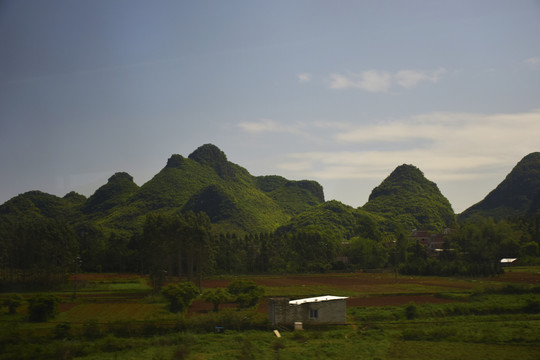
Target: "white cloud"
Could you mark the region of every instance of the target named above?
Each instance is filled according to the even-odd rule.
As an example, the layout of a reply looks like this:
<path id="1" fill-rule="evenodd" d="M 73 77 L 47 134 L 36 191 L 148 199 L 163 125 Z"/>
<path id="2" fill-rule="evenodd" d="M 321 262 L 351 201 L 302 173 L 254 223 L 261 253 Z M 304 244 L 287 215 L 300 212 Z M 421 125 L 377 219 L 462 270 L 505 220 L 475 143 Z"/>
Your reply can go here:
<path id="1" fill-rule="evenodd" d="M 438 70 L 430 71 L 406 70 L 402 70 L 397 72 L 395 76 L 397 83 L 401 86 L 405 88 L 412 88 L 417 86 L 421 82 L 426 81 L 434 83 L 438 82 L 440 78 L 447 70 L 440 68 Z"/>
<path id="2" fill-rule="evenodd" d="M 301 74 L 297 74 L 298 81 L 301 83 L 306 83 L 310 82 L 312 78 L 311 74 L 305 73 L 299 73 Z"/>
<path id="3" fill-rule="evenodd" d="M 330 77 L 330 88 L 336 89 L 359 88 L 369 92 L 387 92 L 391 85 L 391 75 L 386 72 L 381 72 L 374 70 L 370 70 L 359 74 L 351 74 L 347 77 L 339 74 L 332 74 Z"/>
<path id="4" fill-rule="evenodd" d="M 407 89 L 416 87 L 422 82 L 428 82 L 435 83 L 439 81 L 441 77 L 447 71 L 443 67 L 436 70 L 400 70 L 393 75 L 385 71 L 370 70 L 357 74 L 352 73 L 347 76 L 335 73 L 330 75 L 330 89 L 343 89 L 356 88 L 371 92 L 388 92 L 394 83 L 395 84 Z"/>
<path id="5" fill-rule="evenodd" d="M 412 164 L 420 168 L 433 181 L 455 181 L 471 179 L 492 179 L 494 173 L 515 163 L 530 152 L 540 151 L 540 144 L 537 136 L 540 132 L 540 110 L 523 113 L 497 114 L 457 113 L 431 113 L 408 117 L 381 124 L 351 125 L 347 130 L 342 123 L 333 129 L 329 127 L 325 129 L 334 140 L 334 148 L 352 147 L 365 148 L 376 148 L 384 150 L 330 151 L 310 151 L 290 154 L 283 160 L 282 169 L 294 170 L 293 163 L 301 164 L 301 176 L 322 179 L 383 179 L 397 166 L 404 163 Z"/>

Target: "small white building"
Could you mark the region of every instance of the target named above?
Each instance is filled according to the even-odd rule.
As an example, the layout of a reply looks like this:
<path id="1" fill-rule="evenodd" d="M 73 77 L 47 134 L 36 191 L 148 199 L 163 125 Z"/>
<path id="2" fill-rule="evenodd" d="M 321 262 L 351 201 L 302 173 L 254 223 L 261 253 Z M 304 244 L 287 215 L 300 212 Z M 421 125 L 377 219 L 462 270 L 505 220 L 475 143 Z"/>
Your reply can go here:
<path id="1" fill-rule="evenodd" d="M 330 295 L 293 300 L 286 298 L 269 298 L 269 320 L 274 325 L 278 324 L 291 325 L 297 322 L 305 324 L 346 324 L 346 301 L 347 297 L 334 296 Z"/>
<path id="2" fill-rule="evenodd" d="M 504 258 L 500 260 L 501 265 L 504 266 L 513 265 L 517 260 L 517 258 Z"/>

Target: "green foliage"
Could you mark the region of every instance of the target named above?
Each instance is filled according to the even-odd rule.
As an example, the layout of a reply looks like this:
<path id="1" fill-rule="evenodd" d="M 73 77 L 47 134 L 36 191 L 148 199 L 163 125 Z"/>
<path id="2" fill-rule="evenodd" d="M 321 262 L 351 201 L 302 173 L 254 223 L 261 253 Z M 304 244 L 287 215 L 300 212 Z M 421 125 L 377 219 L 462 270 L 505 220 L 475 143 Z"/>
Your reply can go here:
<path id="1" fill-rule="evenodd" d="M 73 268 L 73 262 L 78 252 L 78 244 L 76 236 L 70 225 L 63 221 L 44 218 L 39 218 L 32 220 L 23 220 L 6 228 L 6 237 L 0 237 L 4 249 L 0 255 L 0 267 L 11 270 L 4 273 L 6 283 L 22 282 L 42 288 L 46 288 L 57 285 L 65 280 L 65 274 Z"/>
<path id="2" fill-rule="evenodd" d="M 3 301 L 3 305 L 8 307 L 8 310 L 10 314 L 14 314 L 17 312 L 17 308 L 21 306 L 23 304 L 24 300 L 19 294 L 13 294 L 7 298 Z"/>
<path id="3" fill-rule="evenodd" d="M 199 295 L 199 291 L 197 287 L 191 282 L 182 282 L 184 283 L 172 284 L 168 285 L 162 289 L 162 293 L 169 302 L 169 310 L 174 313 L 178 313 L 179 312 L 183 314 L 189 307 L 195 298 Z"/>
<path id="4" fill-rule="evenodd" d="M 397 265 L 403 273 L 453 275 L 496 274 L 500 272 L 497 262 L 501 257 L 519 257 L 522 263 L 539 263 L 540 216 L 537 211 L 540 203 L 539 171 L 540 153 L 529 154 L 519 163 L 500 186 L 463 217 L 471 221 L 462 224 L 438 260 L 415 255 L 403 239 L 403 229 L 408 234 L 412 228 L 441 229 L 455 224 L 452 208 L 434 183 L 426 179 L 420 170 L 410 165 L 399 166 L 374 190 L 364 208 L 356 209 L 335 201 L 324 202 L 323 188 L 315 181 L 292 181 L 276 175 L 254 177 L 245 169 L 227 160 L 226 155 L 214 145 L 205 144 L 186 157 L 172 154 L 163 170 L 139 188 L 128 173 L 116 173 L 89 198 L 72 192 L 61 198 L 34 190 L 18 196 L 0 206 L 0 281 L 2 285 L 25 280 L 28 284 L 49 287 L 63 282 L 75 271 L 129 271 L 148 273 L 156 290 L 171 276 L 187 276 L 189 281 L 211 273 L 303 272 L 307 271 L 324 272 L 333 269 L 369 268 Z M 502 214 L 517 216 L 505 222 L 489 220 L 481 216 L 492 213 L 496 220 Z M 336 257 L 346 255 L 353 264 L 337 263 Z M 72 260 L 79 256 L 82 260 L 81 269 L 76 268 Z M 391 238 L 400 240 L 393 248 Z M 477 214 L 480 220 L 472 222 Z"/>
<path id="5" fill-rule="evenodd" d="M 94 340 L 102 337 L 103 333 L 99 325 L 96 320 L 91 320 L 84 323 L 82 329 L 83 336 L 84 336 L 88 339 Z"/>
<path id="6" fill-rule="evenodd" d="M 386 228 L 394 231 L 399 227 L 410 229 L 416 228 L 441 231 L 445 228 L 455 226 L 455 216 L 449 201 L 441 194 L 436 184 L 426 179 L 419 169 L 411 165 L 401 165 L 394 170 L 381 184 L 374 189 L 369 197 L 369 201 L 363 206 L 364 210 L 383 216 L 387 219 Z"/>
<path id="7" fill-rule="evenodd" d="M 535 203 L 533 199 L 539 199 L 540 189 L 540 152 L 535 152 L 526 156 L 520 161 L 516 165 L 503 181 L 481 201 L 467 209 L 463 213 L 459 215 L 460 222 L 480 217 L 491 217 L 498 220 L 518 216 L 524 216 L 534 212 Z"/>
<path id="8" fill-rule="evenodd" d="M 54 335 L 56 339 L 64 339 L 69 340 L 73 338 L 73 335 L 71 331 L 71 327 L 70 323 L 60 323 L 62 324 L 58 324 L 55 326 Z"/>
<path id="9" fill-rule="evenodd" d="M 413 303 L 412 303 L 405 307 L 405 314 L 406 318 L 410 320 L 415 318 L 418 317 L 418 310 L 415 304 Z"/>
<path id="10" fill-rule="evenodd" d="M 264 289 L 251 280 L 236 280 L 231 282 L 227 288 L 227 290 L 233 297 L 235 302 L 239 304 L 241 308 L 246 308 L 251 307 L 256 305 L 264 294 Z"/>
<path id="11" fill-rule="evenodd" d="M 213 304 L 213 312 L 219 312 L 219 305 L 233 300 L 232 296 L 226 289 L 220 288 L 214 288 L 216 289 L 211 289 L 204 291 L 201 298 L 205 301 Z"/>
<path id="12" fill-rule="evenodd" d="M 102 186 L 91 196 L 87 200 L 82 207 L 82 211 L 86 214 L 91 214 L 92 217 L 105 215 L 109 210 L 116 206 L 124 204 L 139 188 L 133 181 L 133 177 L 123 171 L 116 173 L 108 179 L 108 183 Z"/>
<path id="13" fill-rule="evenodd" d="M 356 267 L 363 269 L 372 269 L 384 267 L 388 259 L 388 254 L 387 250 L 382 243 L 374 240 L 360 237 L 355 237 L 350 239 L 348 249 L 347 247 L 346 253 L 351 263 Z"/>
<path id="14" fill-rule="evenodd" d="M 58 305 L 59 299 L 53 295 L 39 294 L 29 299 L 29 305 L 28 309 L 29 315 L 29 320 L 33 322 L 44 322 L 52 318 L 56 315 L 58 309 Z"/>

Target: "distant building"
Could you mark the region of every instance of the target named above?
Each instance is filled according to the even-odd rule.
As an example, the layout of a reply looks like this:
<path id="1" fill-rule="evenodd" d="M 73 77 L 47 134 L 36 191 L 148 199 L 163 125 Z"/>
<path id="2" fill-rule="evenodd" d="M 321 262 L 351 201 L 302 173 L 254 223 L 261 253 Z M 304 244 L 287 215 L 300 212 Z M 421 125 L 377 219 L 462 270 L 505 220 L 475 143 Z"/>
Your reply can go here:
<path id="1" fill-rule="evenodd" d="M 447 239 L 453 230 L 449 228 L 445 228 L 443 233 L 433 233 L 427 230 L 416 229 L 412 229 L 411 240 L 415 242 L 417 241 L 424 246 L 429 256 L 438 256 L 443 250 L 444 244 Z"/>
<path id="2" fill-rule="evenodd" d="M 283 325 L 292 325 L 297 322 L 301 322 L 308 325 L 315 324 L 346 324 L 346 301 L 347 297 L 343 297 L 328 295 L 324 296 L 293 300 L 291 301 L 287 298 L 270 298 L 268 310 L 269 312 L 269 319 L 272 325 L 282 324 Z"/>
<path id="3" fill-rule="evenodd" d="M 516 265 L 518 259 L 516 258 L 504 258 L 500 260 L 500 264 L 503 266 L 507 266 Z"/>

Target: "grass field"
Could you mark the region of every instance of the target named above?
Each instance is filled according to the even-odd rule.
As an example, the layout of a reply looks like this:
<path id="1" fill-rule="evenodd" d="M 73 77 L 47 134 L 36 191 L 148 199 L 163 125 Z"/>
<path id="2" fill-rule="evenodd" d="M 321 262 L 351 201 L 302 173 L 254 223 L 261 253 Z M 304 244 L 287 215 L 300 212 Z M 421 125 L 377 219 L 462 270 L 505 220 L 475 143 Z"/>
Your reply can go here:
<path id="1" fill-rule="evenodd" d="M 399 276 L 396 283 L 393 273 L 362 273 L 280 276 L 246 276 L 265 288 L 266 296 L 286 296 L 293 298 L 330 294 L 348 296 L 347 325 L 310 328 L 303 331 L 282 331 L 279 340 L 266 322 L 267 303 L 265 298 L 256 309 L 240 311 L 227 305 L 218 313 L 210 312 L 211 304 L 196 300 L 185 317 L 169 313 L 161 296 L 152 296 L 146 278 L 127 274 L 79 274 L 76 299 L 72 287 L 55 294 L 62 299 L 57 317 L 47 323 L 31 323 L 27 321 L 26 306 L 21 306 L 15 314 L 9 314 L 4 306 L 0 312 L 0 359 L 340 359 L 540 359 L 540 267 L 514 268 L 495 278 L 455 278 Z M 237 277 L 216 277 L 203 280 L 203 288 L 224 287 Z M 225 326 L 225 332 L 217 335 L 212 331 L 216 325 Z M 34 294 L 22 294 L 26 299 Z M 11 294 L 0 294 L 3 299 Z"/>

